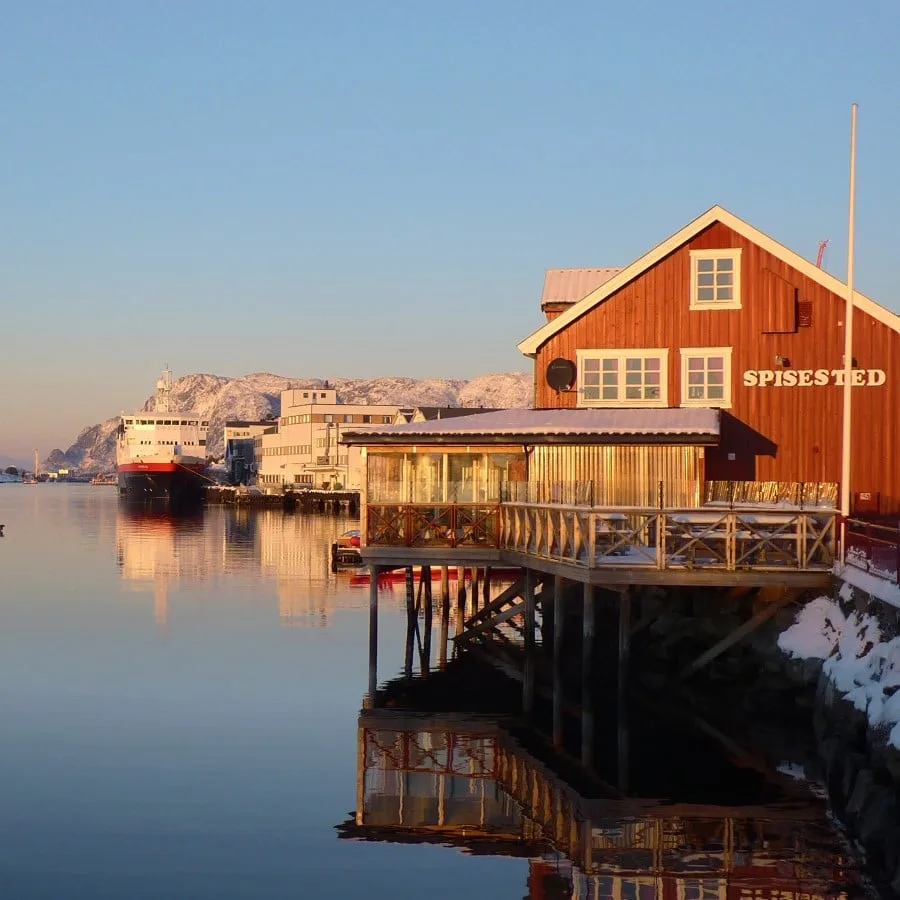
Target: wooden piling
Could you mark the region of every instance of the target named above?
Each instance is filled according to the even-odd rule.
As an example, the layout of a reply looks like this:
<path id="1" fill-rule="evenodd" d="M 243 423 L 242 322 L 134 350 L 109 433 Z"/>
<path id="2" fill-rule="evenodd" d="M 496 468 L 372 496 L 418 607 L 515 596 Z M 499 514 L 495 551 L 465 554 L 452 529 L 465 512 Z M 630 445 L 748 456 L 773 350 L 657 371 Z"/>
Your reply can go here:
<path id="1" fill-rule="evenodd" d="M 379 570 L 377 566 L 370 566 L 369 615 L 369 663 L 368 684 L 367 705 L 371 707 L 374 703 L 377 687 L 377 659 L 378 637 L 378 576 Z"/>
<path id="2" fill-rule="evenodd" d="M 622 793 L 627 793 L 629 778 L 629 753 L 627 707 L 628 672 L 630 656 L 631 629 L 631 596 L 627 587 L 620 595 L 618 630 L 617 714 L 617 786 Z"/>
<path id="3" fill-rule="evenodd" d="M 441 567 L 441 588 L 442 602 L 449 600 L 450 591 L 449 588 L 449 569 L 446 565 Z"/>
<path id="4" fill-rule="evenodd" d="M 595 605 L 594 586 L 586 582 L 583 587 L 583 629 L 582 652 L 582 739 L 581 755 L 582 763 L 585 767 L 591 767 L 593 763 L 594 729 L 593 694 L 592 688 L 593 674 L 593 655 L 595 636 Z"/>
<path id="5" fill-rule="evenodd" d="M 554 606 L 552 648 L 553 689 L 553 743 L 558 747 L 563 746 L 563 718 L 564 706 L 562 668 L 562 649 L 565 617 L 562 605 L 562 599 L 564 588 L 564 579 L 560 576 L 554 576 L 554 595 L 553 600 Z"/>
<path id="6" fill-rule="evenodd" d="M 523 711 L 528 717 L 533 713 L 535 689 L 535 597 L 536 579 L 534 570 L 526 569 L 525 576 L 524 604 L 525 620 L 524 650 L 525 654 L 523 690 Z"/>
<path id="7" fill-rule="evenodd" d="M 424 588 L 423 594 L 424 614 L 422 649 L 420 665 L 422 675 L 429 675 L 431 660 L 431 646 L 433 622 L 433 604 L 431 570 L 431 566 L 421 566 L 421 583 Z"/>
<path id="8" fill-rule="evenodd" d="M 483 589 L 482 606 L 485 607 L 489 604 L 490 600 L 491 576 L 491 571 L 490 567 L 485 567 L 483 577 Z"/>

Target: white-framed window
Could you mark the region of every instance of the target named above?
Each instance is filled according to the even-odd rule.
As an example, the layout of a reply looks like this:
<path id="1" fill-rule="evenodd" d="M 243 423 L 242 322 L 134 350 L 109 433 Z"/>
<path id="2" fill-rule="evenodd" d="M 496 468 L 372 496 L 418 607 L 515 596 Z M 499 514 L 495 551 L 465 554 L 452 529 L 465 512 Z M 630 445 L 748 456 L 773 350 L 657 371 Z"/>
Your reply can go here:
<path id="1" fill-rule="evenodd" d="M 682 348 L 680 352 L 681 356 L 681 407 L 687 406 L 731 408 L 732 403 L 732 347 L 708 347 L 706 348 Z"/>
<path id="2" fill-rule="evenodd" d="M 662 407 L 667 406 L 667 374 L 668 348 L 653 349 L 601 350 L 582 350 L 577 352 L 579 406 Z"/>
<path id="3" fill-rule="evenodd" d="M 708 309 L 741 309 L 741 249 L 723 249 L 721 250 L 694 250 L 690 251 L 691 267 L 691 287 L 690 306 L 691 310 Z"/>

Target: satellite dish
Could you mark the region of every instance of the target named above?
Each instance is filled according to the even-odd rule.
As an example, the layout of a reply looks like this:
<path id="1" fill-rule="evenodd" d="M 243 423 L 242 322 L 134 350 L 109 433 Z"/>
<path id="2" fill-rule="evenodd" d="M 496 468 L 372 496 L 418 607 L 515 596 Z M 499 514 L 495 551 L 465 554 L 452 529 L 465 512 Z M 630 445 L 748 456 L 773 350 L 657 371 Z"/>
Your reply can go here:
<path id="1" fill-rule="evenodd" d="M 563 358 L 556 358 L 549 363 L 546 373 L 546 381 L 550 387 L 559 392 L 571 389 L 575 383 L 576 377 L 576 368 L 574 363 L 567 359 Z"/>

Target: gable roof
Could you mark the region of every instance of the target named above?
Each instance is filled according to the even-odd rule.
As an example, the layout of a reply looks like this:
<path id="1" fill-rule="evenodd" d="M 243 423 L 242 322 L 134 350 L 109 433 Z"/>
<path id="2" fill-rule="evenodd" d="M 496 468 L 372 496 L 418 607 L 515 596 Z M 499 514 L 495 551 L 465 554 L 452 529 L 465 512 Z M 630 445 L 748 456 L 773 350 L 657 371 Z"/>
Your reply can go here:
<path id="1" fill-rule="evenodd" d="M 714 206 L 666 240 L 661 243 L 519 343 L 518 348 L 524 355 L 534 357 L 542 344 L 664 258 L 716 222 L 723 224 L 838 296 L 846 297 L 847 287 L 844 283 L 744 221 L 720 206 Z M 900 317 L 854 290 L 854 303 L 856 307 L 900 334 Z"/>

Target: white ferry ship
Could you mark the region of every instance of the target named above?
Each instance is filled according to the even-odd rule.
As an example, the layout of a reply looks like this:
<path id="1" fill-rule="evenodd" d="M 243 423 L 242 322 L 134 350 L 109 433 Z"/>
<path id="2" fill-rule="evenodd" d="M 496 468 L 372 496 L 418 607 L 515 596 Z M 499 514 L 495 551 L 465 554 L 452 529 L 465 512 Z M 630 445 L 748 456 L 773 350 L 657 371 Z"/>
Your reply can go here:
<path id="1" fill-rule="evenodd" d="M 139 412 L 121 417 L 117 434 L 117 456 L 118 488 L 120 496 L 132 499 L 160 499 L 174 504 L 200 501 L 204 485 L 208 483 L 205 472 L 207 466 L 206 449 L 209 422 L 195 413 L 173 411 L 171 399 L 171 371 L 167 368 L 158 382 L 153 412 Z"/>

